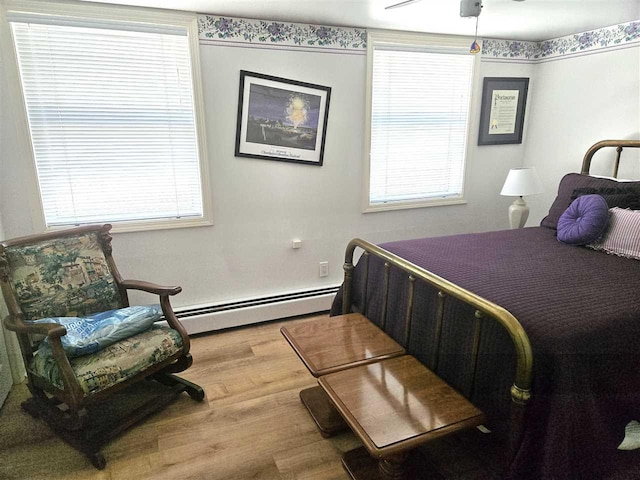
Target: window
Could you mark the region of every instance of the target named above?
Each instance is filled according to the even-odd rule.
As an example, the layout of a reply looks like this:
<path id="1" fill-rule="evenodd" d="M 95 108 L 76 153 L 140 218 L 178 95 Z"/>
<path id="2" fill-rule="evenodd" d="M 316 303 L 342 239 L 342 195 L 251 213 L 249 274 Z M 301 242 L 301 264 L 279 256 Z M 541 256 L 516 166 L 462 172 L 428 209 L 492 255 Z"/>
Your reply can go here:
<path id="1" fill-rule="evenodd" d="M 459 203 L 463 203 L 464 170 L 472 89 L 476 57 L 468 53 L 471 40 L 449 37 L 442 37 L 413 34 L 371 32 L 368 38 L 368 62 L 367 107 L 368 175 L 366 188 L 365 211 L 372 211 Z"/>
<path id="2" fill-rule="evenodd" d="M 194 15 L 157 13 L 152 11 L 75 5 L 71 12 L 9 10 L 8 15 L 15 43 L 45 223 L 47 227 L 109 222 L 130 230 L 210 224 L 200 89 L 196 19 Z"/>

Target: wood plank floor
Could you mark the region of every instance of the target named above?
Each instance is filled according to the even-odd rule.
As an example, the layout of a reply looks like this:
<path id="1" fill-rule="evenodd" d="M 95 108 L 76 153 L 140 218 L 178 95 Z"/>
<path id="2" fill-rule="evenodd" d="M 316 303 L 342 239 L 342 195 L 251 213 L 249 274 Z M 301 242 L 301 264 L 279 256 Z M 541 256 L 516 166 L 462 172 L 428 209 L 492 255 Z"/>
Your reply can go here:
<path id="1" fill-rule="evenodd" d="M 349 480 L 349 476 L 342 468 L 340 459 L 343 452 L 361 446 L 359 441 L 350 431 L 327 440 L 322 437 L 299 400 L 299 390 L 317 384 L 279 332 L 280 326 L 310 321 L 316 316 L 196 336 L 192 341 L 193 366 L 181 375 L 201 385 L 206 391 L 206 400 L 199 404 L 184 395 L 165 410 L 149 418 L 102 449 L 107 461 L 106 470 L 98 471 L 80 454 L 60 440 L 41 421 L 33 419 L 21 410 L 20 403 L 29 396 L 26 385 L 15 386 L 0 413 L 0 480 L 47 479 L 98 479 L 102 480 L 165 479 L 239 480 L 254 479 Z M 450 472 L 429 478 L 497 478 L 483 473 L 476 462 L 453 454 L 454 450 L 445 445 L 438 447 L 438 456 L 447 461 L 437 469 Z"/>
<path id="2" fill-rule="evenodd" d="M 20 403 L 29 396 L 25 385 L 15 386 L 0 413 L 0 479 L 113 479 L 292 479 L 345 480 L 349 478 L 339 462 L 342 452 L 359 446 L 359 441 L 349 432 L 329 440 L 322 438 L 299 400 L 299 390 L 317 384 L 279 333 L 282 322 L 273 323 L 199 336 L 192 339 L 193 366 L 180 374 L 205 388 L 206 398 L 202 403 L 194 402 L 185 395 L 166 409 L 143 422 L 112 442 L 103 449 L 107 462 L 106 470 L 98 471 L 80 454 L 53 435 L 44 423 L 33 419 L 21 410 Z M 306 322 L 309 318 L 286 322 Z"/>

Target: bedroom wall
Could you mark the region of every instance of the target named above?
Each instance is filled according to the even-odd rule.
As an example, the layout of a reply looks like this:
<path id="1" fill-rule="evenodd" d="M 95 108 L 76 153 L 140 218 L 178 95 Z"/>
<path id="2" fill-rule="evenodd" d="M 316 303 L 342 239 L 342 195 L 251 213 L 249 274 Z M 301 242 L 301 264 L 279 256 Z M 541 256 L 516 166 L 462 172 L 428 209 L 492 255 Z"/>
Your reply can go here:
<path id="1" fill-rule="evenodd" d="M 341 283 L 344 248 L 350 239 L 357 236 L 375 242 L 476 231 L 494 230 L 508 227 L 506 211 L 511 200 L 497 195 L 509 169 L 523 164 L 525 145 L 477 147 L 477 135 L 481 82 L 476 87 L 466 178 L 466 205 L 449 206 L 363 214 L 361 210 L 362 186 L 365 71 L 366 57 L 364 51 L 273 45 L 263 42 L 243 43 L 230 40 L 226 42 L 200 41 L 207 134 L 215 225 L 211 227 L 114 234 L 114 254 L 124 276 L 182 285 L 184 290 L 175 300 L 177 307 L 223 302 L 335 285 Z M 234 157 L 236 118 L 240 69 L 331 86 L 332 92 L 324 161 L 322 168 L 311 166 Z M 28 149 L 19 142 L 13 142 L 2 154 L 3 174 L 0 180 L 1 206 L 7 237 L 29 234 L 36 230 L 22 189 L 31 184 Z M 533 76 L 533 66 L 529 64 L 484 62 L 480 63 L 480 76 Z M 9 113 L 2 109 L 4 136 L 13 137 L 19 133 L 7 124 Z M 319 261 L 329 261 L 330 277 L 318 278 Z M 293 237 L 303 240 L 302 249 L 293 250 L 290 245 Z M 531 93 L 537 89 L 532 77 Z M 525 142 L 528 133 L 525 120 Z"/>
<path id="2" fill-rule="evenodd" d="M 533 210 L 528 225 L 538 224 L 553 199 L 559 178 L 568 171 L 578 171 L 584 150 L 595 141 L 606 137 L 637 138 L 640 125 L 639 60 L 638 35 L 609 46 L 580 48 L 580 35 L 541 43 L 485 41 L 478 79 L 487 76 L 530 76 L 529 95 L 522 145 L 476 146 L 481 82 L 476 85 L 466 177 L 466 205 L 361 214 L 365 69 L 365 50 L 281 44 L 269 40 L 244 42 L 237 38 L 201 37 L 201 54 L 207 134 L 215 225 L 211 227 L 114 234 L 114 253 L 124 276 L 182 285 L 184 290 L 173 302 L 178 307 L 227 302 L 340 284 L 343 250 L 349 239 L 358 236 L 374 242 L 508 228 L 506 211 L 512 199 L 498 195 L 509 168 L 534 164 L 548 189 L 544 195 L 527 198 Z M 318 167 L 234 157 L 234 147 L 239 75 L 241 69 L 332 86 L 324 166 Z M 38 205 L 31 200 L 37 195 L 29 167 L 29 147 L 16 98 L 16 79 L 9 70 L 0 73 L 1 112 L 0 123 L 0 212 L 7 238 L 37 232 L 33 213 Z M 330 261 L 330 277 L 318 278 L 319 261 Z M 557 53 L 562 40 L 565 45 L 578 42 L 574 52 Z M 303 241 L 301 250 L 290 249 L 293 237 Z M 3 46 L 8 46 L 6 25 L 0 25 Z M 243 20 L 246 29 L 259 28 L 258 21 Z M 629 25 L 615 28 L 623 32 Z"/>
<path id="3" fill-rule="evenodd" d="M 249 43 L 239 38 L 222 38 L 217 34 L 200 38 L 207 135 L 215 224 L 211 227 L 114 234 L 114 253 L 124 276 L 183 286 L 184 290 L 173 302 L 179 307 L 228 302 L 340 284 L 343 251 L 349 239 L 357 236 L 375 242 L 508 228 L 506 209 L 513 199 L 498 195 L 509 168 L 525 165 L 536 165 L 547 188 L 547 193 L 527 199 L 533 210 L 528 225 L 537 225 L 553 199 L 558 180 L 565 172 L 578 170 L 583 153 L 594 141 L 607 137 L 638 138 L 639 68 L 638 36 L 625 39 L 610 47 L 580 49 L 580 34 L 564 41 L 565 45 L 577 42 L 576 52 L 557 53 L 562 38 L 542 43 L 485 41 L 479 76 L 530 76 L 523 145 L 476 146 L 481 84 L 476 85 L 466 175 L 466 205 L 361 214 L 365 70 L 366 58 L 363 48 L 331 48 L 255 39 Z M 234 150 L 239 74 L 241 69 L 331 86 L 332 94 L 323 167 L 318 167 L 234 157 Z M 0 73 L 1 112 L 0 123 L 0 213 L 7 238 L 37 232 L 34 220 L 36 189 L 31 176 L 29 147 L 19 109 L 15 78 L 9 69 Z M 319 261 L 330 261 L 330 277 L 318 278 Z M 258 21 L 242 20 L 246 32 L 261 28 Z M 8 46 L 6 25 L 0 25 L 1 45 Z M 293 237 L 304 241 L 300 250 L 290 248 Z M 305 25 L 285 24 L 292 28 L 309 29 Z M 341 34 L 353 29 L 334 29 Z"/>
<path id="4" fill-rule="evenodd" d="M 9 193 L 14 187 L 11 181 L 11 174 L 8 159 L 13 158 L 21 151 L 15 146 L 19 143 L 14 126 L 13 110 L 10 104 L 10 92 L 7 76 L 6 61 L 4 49 L 0 48 L 0 239 L 4 239 L 6 230 L 3 217 Z M 21 383 L 26 376 L 16 335 L 6 330 L 0 325 L 0 361 L 2 365 L 0 375 L 0 399 L 8 392 L 10 379 L 16 384 Z M 4 300 L 0 294 L 0 318 L 4 318 L 8 313 Z M 0 27 L 0 47 L 4 44 L 7 32 Z M 3 20 L 1 11 L 0 13 L 0 25 Z"/>
<path id="5" fill-rule="evenodd" d="M 532 105 L 527 141 L 525 147 L 525 165 L 536 167 L 546 187 L 545 194 L 526 198 L 532 209 L 528 225 L 537 225 L 546 214 L 557 192 L 557 186 L 564 173 L 580 172 L 583 155 L 589 147 L 598 141 L 606 139 L 640 139 L 640 36 L 638 32 L 640 21 L 627 24 L 598 30 L 579 35 L 552 40 L 541 46 L 549 52 L 540 59 L 536 67 L 536 94 Z M 640 152 L 629 150 L 624 153 L 619 178 L 640 178 Z M 592 173 L 610 176 L 615 151 L 601 151 L 593 158 Z"/>

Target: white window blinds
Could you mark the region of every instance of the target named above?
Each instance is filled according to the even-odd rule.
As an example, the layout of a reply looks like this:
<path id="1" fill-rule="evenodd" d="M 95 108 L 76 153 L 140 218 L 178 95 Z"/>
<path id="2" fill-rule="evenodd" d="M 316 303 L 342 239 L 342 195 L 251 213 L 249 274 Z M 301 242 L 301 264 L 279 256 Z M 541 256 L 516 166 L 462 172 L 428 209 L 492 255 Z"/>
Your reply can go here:
<path id="1" fill-rule="evenodd" d="M 398 202 L 430 201 L 462 197 L 471 88 L 473 80 L 474 59 L 472 55 L 437 51 L 417 47 L 373 46 L 373 60 L 370 132 L 370 173 L 369 204 L 373 206 Z"/>
<path id="2" fill-rule="evenodd" d="M 190 54 L 186 29 L 175 27 L 152 27 L 122 22 L 103 23 L 59 20 L 55 17 L 15 15 L 10 17 L 18 58 L 46 225 L 51 226 L 101 222 L 126 222 L 203 217 L 203 206 L 191 74 Z"/>

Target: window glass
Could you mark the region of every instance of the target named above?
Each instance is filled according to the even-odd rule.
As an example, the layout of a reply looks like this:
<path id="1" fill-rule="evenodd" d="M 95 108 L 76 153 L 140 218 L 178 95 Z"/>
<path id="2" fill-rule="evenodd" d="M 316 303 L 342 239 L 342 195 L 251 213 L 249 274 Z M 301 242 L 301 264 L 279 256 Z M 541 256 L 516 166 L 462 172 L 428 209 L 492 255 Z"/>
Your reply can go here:
<path id="1" fill-rule="evenodd" d="M 121 223 L 196 220 L 205 218 L 193 86 L 191 57 L 186 27 L 152 26 L 123 22 L 69 20 L 41 15 L 9 14 L 16 48 L 45 221 L 48 227 L 102 222 Z"/>
<path id="2" fill-rule="evenodd" d="M 462 199 L 470 103 L 475 58 L 467 50 L 439 49 L 429 45 L 376 44 L 375 37 L 372 52 L 370 79 L 370 104 L 369 207 L 382 207 L 395 204 L 443 203 Z"/>

